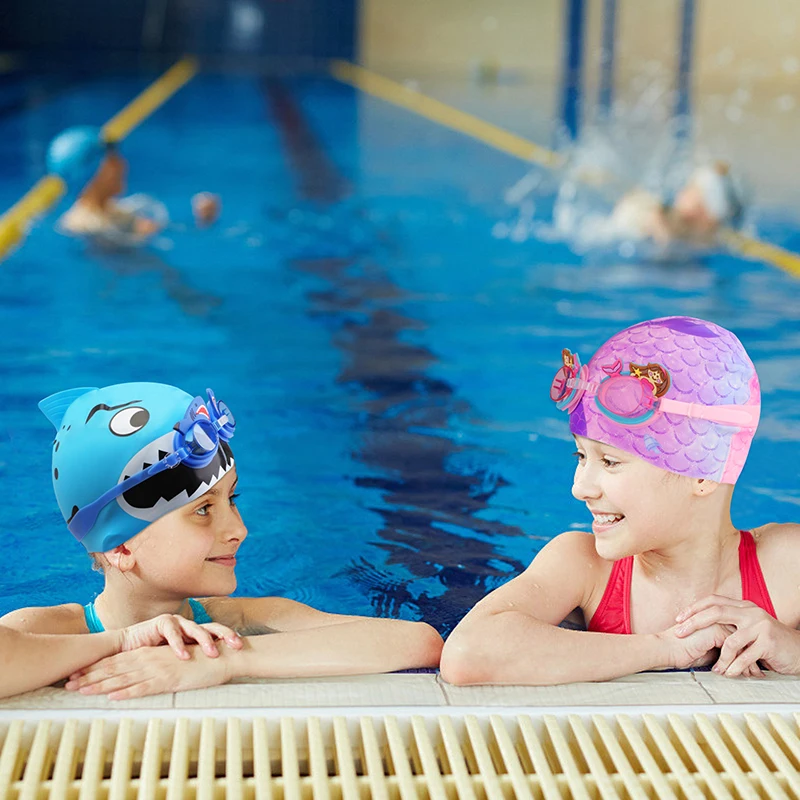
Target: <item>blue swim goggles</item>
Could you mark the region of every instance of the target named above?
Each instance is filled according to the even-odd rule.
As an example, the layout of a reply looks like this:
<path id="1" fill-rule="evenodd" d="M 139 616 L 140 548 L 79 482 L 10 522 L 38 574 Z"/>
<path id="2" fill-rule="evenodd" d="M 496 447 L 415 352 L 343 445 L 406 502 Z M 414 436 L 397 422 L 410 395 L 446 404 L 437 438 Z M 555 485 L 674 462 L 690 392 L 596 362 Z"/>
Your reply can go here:
<path id="1" fill-rule="evenodd" d="M 173 451 L 159 461 L 127 478 L 78 511 L 68 523 L 69 530 L 78 541 L 82 541 L 96 523 L 98 515 L 104 507 L 127 491 L 155 475 L 182 464 L 190 468 L 201 468 L 210 464 L 217 452 L 221 441 L 228 441 L 233 437 L 236 425 L 234 417 L 225 403 L 217 401 L 212 390 L 207 388 L 207 402 L 198 396 L 190 404 L 184 417 L 174 426 Z"/>

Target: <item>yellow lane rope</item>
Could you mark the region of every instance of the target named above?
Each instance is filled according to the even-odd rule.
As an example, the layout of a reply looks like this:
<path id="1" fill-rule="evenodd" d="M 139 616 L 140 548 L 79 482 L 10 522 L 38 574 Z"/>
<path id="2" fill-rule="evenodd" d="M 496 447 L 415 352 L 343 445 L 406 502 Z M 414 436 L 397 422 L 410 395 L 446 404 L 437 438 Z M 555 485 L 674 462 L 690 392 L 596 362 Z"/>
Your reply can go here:
<path id="1" fill-rule="evenodd" d="M 468 135 L 493 147 L 523 160 L 549 166 L 556 166 L 564 160 L 556 153 L 479 118 L 429 97 L 415 90 L 367 70 L 344 61 L 336 60 L 331 63 L 331 73 L 339 80 L 365 92 L 402 107 L 433 121 Z"/>
<path id="2" fill-rule="evenodd" d="M 330 66 L 331 74 L 337 79 L 373 96 L 406 109 L 451 129 L 470 136 L 497 149 L 528 162 L 537 163 L 547 167 L 555 167 L 563 164 L 564 158 L 557 153 L 542 147 L 531 141 L 425 95 L 420 92 L 346 61 L 334 60 Z M 800 277 L 800 255 L 731 230 L 724 230 L 721 238 L 727 246 L 745 258 L 766 262 L 783 270 L 796 277 Z"/>
<path id="3" fill-rule="evenodd" d="M 192 58 L 185 58 L 177 63 L 106 123 L 102 130 L 103 140 L 111 142 L 120 141 L 191 79 L 197 73 L 198 67 L 196 60 Z"/>
<path id="4" fill-rule="evenodd" d="M 198 65 L 194 58 L 185 58 L 178 62 L 147 88 L 102 127 L 101 135 L 104 140 L 110 142 L 120 141 L 192 78 L 197 73 Z M 62 197 L 66 190 L 66 186 L 62 178 L 56 175 L 47 175 L 38 181 L 20 200 L 0 217 L 0 260 L 24 238 L 27 228 L 35 217 L 44 213 Z"/>

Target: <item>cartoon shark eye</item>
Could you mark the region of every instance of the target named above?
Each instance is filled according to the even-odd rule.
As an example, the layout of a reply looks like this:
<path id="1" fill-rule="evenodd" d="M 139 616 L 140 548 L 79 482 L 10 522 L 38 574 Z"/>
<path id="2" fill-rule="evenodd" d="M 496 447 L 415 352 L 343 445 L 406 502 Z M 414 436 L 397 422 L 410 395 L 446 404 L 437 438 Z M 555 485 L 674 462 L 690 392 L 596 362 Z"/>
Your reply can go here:
<path id="1" fill-rule="evenodd" d="M 109 429 L 114 435 L 122 437 L 131 435 L 142 429 L 147 423 L 150 417 L 149 413 L 146 409 L 134 406 L 126 408 L 115 414 L 109 422 Z"/>

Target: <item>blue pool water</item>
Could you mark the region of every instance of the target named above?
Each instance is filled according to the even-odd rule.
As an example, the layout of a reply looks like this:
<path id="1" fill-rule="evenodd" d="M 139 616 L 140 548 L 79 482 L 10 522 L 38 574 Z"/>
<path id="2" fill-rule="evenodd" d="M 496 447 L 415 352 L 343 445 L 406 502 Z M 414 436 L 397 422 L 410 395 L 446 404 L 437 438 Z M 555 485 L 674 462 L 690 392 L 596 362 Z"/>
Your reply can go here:
<path id="1" fill-rule="evenodd" d="M 210 386 L 232 406 L 240 426 L 234 443 L 242 492 L 240 507 L 250 532 L 237 567 L 240 594 L 282 594 L 331 611 L 428 619 L 446 633 L 484 593 L 518 573 L 549 538 L 567 528 L 589 529 L 589 514 L 570 495 L 573 456 L 566 423 L 547 398 L 562 346 L 588 354 L 612 332 L 644 318 L 676 313 L 706 317 L 737 331 L 760 370 L 764 406 L 761 426 L 734 500 L 734 520 L 741 526 L 795 519 L 800 498 L 793 458 L 800 431 L 800 283 L 774 268 L 722 254 L 674 265 L 583 259 L 561 244 L 494 239 L 491 228 L 504 213 L 502 193 L 528 169 L 511 157 L 324 78 L 269 80 L 204 76 L 195 79 L 126 140 L 131 192 L 148 192 L 168 205 L 175 225 L 150 248 L 136 252 L 103 252 L 53 232 L 58 211 L 39 222 L 22 248 L 0 266 L 0 403 L 5 417 L 0 443 L 6 553 L 0 613 L 25 605 L 89 600 L 102 584 L 62 522 L 50 489 L 50 425 L 35 407 L 41 397 L 64 388 L 137 380 L 172 382 L 194 393 Z M 32 105 L 0 104 L 0 208 L 8 207 L 41 176 L 45 145 L 55 133 L 72 124 L 102 124 L 148 83 L 144 77 L 47 84 Z M 217 227 L 198 233 L 190 225 L 189 196 L 200 189 L 221 193 L 224 213 Z M 32 79 L 22 76 L 13 90 L 29 95 Z"/>

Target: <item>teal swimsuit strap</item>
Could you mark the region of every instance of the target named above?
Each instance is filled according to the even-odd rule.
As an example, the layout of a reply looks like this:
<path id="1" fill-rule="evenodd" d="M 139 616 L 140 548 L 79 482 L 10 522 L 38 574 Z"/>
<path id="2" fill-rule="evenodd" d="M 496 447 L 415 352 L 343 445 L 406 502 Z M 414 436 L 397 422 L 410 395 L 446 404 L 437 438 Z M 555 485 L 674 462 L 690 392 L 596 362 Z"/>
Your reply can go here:
<path id="1" fill-rule="evenodd" d="M 188 600 L 192 613 L 194 622 L 198 624 L 212 623 L 212 619 L 199 601 L 189 598 Z"/>
<path id="2" fill-rule="evenodd" d="M 86 623 L 90 633 L 100 633 L 106 631 L 96 612 L 93 601 L 84 605 L 84 615 Z M 189 598 L 188 602 L 192 611 L 194 621 L 198 624 L 205 624 L 213 621 L 202 605 L 196 600 Z"/>
<path id="3" fill-rule="evenodd" d="M 93 601 L 84 605 L 84 615 L 86 623 L 90 633 L 100 633 L 106 631 L 96 612 Z"/>

